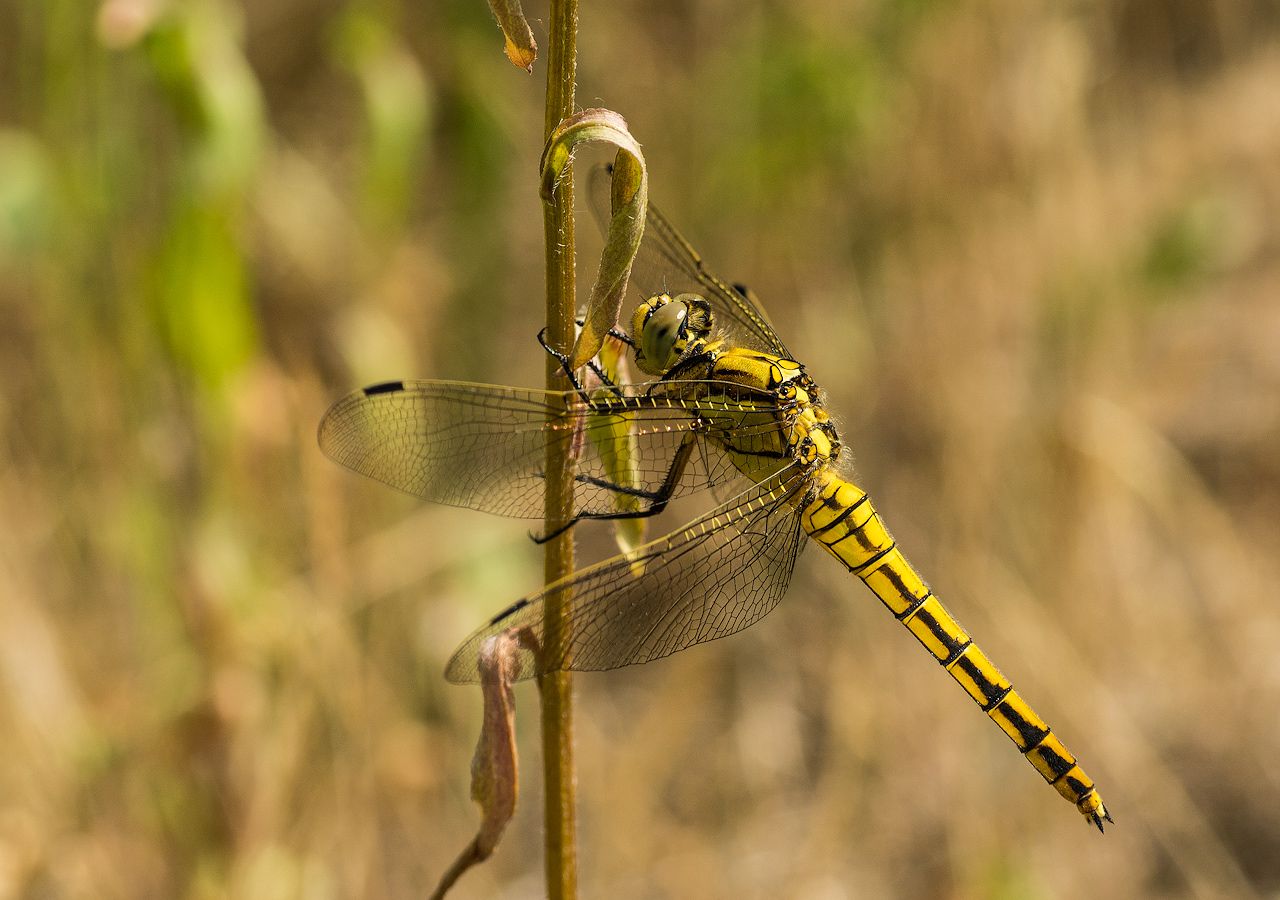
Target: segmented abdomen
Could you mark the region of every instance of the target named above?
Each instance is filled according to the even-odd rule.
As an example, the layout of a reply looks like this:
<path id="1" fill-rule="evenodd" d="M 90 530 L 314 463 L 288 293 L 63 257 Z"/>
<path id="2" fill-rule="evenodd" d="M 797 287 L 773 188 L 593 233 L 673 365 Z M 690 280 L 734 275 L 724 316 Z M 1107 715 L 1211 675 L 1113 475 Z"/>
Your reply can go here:
<path id="1" fill-rule="evenodd" d="M 1095 786 L 1073 756 L 954 619 L 902 555 L 863 490 L 828 471 L 817 479 L 814 492 L 802 511 L 802 526 L 810 535 L 855 574 L 859 576 L 1018 747 L 1042 776 L 1101 830 L 1102 819 L 1111 820 Z"/>

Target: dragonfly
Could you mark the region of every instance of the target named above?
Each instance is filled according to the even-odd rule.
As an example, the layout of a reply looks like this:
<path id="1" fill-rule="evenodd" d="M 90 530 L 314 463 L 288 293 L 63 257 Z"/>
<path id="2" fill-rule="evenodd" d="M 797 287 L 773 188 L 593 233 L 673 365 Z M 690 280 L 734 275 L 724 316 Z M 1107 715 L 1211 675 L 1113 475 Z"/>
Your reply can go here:
<path id="1" fill-rule="evenodd" d="M 571 390 L 558 392 L 445 381 L 392 381 L 369 386 L 337 402 L 320 422 L 319 441 L 324 452 L 343 466 L 422 499 L 506 516 L 543 518 L 548 446 L 572 454 L 576 497 L 571 518 L 545 524 L 552 535 L 585 520 L 645 519 L 679 497 L 710 490 L 714 507 L 677 530 L 572 574 L 508 606 L 464 642 L 447 663 L 446 678 L 455 683 L 477 683 L 481 647 L 494 637 L 519 635 L 521 678 L 559 670 L 599 671 L 643 663 L 743 630 L 771 611 L 785 595 L 798 555 L 810 538 L 858 577 L 1010 739 L 1044 779 L 1101 831 L 1111 817 L 1098 791 L 1069 750 L 953 617 L 907 560 L 866 494 L 846 476 L 849 459 L 813 379 L 789 353 L 753 293 L 716 275 L 652 204 L 630 282 L 641 297 L 627 332 L 612 331 L 650 382 L 618 384 L 596 366 L 598 389 L 588 390 L 575 378 Z M 591 190 L 598 217 L 608 220 L 608 185 L 597 173 Z M 546 617 L 548 603 L 566 604 L 567 616 Z"/>

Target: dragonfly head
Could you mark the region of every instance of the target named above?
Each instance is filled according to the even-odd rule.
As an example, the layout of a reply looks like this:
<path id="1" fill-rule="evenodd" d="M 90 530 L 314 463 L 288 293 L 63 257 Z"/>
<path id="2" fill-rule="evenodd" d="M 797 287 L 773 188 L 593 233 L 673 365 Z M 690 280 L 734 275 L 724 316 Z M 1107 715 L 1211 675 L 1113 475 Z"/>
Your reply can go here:
<path id="1" fill-rule="evenodd" d="M 690 355 L 705 345 L 713 326 L 710 304 L 700 295 L 685 293 L 675 297 L 665 294 L 657 295 L 644 302 L 637 308 L 632 321 L 632 336 L 635 343 L 635 356 L 638 367 L 647 374 L 662 376 Z"/>

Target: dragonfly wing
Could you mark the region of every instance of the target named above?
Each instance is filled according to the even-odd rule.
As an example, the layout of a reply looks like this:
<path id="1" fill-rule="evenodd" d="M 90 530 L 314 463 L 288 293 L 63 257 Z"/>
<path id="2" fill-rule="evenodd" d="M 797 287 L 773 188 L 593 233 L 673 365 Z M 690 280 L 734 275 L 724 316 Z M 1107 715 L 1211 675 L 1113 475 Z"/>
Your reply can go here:
<path id="1" fill-rule="evenodd" d="M 335 404 L 324 416 L 319 429 L 320 448 L 338 463 L 397 489 L 431 501 L 514 517 L 543 518 L 547 445 L 566 445 L 576 458 L 575 514 L 604 515 L 636 510 L 636 503 L 621 504 L 617 460 L 625 452 L 630 463 L 625 500 L 638 499 L 641 510 L 648 507 L 667 476 L 680 446 L 710 413 L 722 418 L 730 412 L 741 421 L 762 420 L 747 429 L 772 427 L 753 409 L 768 409 L 767 398 L 745 394 L 733 400 L 686 401 L 665 392 L 647 393 L 645 385 L 619 389 L 612 399 L 600 398 L 588 408 L 575 392 L 559 393 L 456 382 L 414 381 L 386 383 L 357 391 Z M 680 496 L 713 485 L 738 483 L 742 476 L 722 452 L 693 453 L 691 465 L 670 496 Z"/>
<path id="2" fill-rule="evenodd" d="M 689 291 L 703 296 L 711 303 L 715 317 L 722 328 L 728 328 L 732 343 L 790 358 L 789 354 L 764 312 L 748 293 L 737 289 L 707 268 L 695 250 L 653 205 L 648 205 L 644 235 L 632 269 L 631 283 L 646 298 L 662 293 L 677 294 Z M 611 219 L 610 181 L 610 166 L 604 165 L 594 168 L 589 177 L 589 191 L 593 212 L 603 230 Z"/>
<path id="3" fill-rule="evenodd" d="M 649 661 L 744 629 L 774 609 L 786 591 L 804 537 L 792 499 L 809 484 L 802 469 L 792 467 L 732 499 L 677 532 L 586 569 L 512 605 L 469 638 L 452 656 L 445 675 L 454 684 L 479 681 L 477 662 L 480 647 L 487 638 L 507 632 L 521 639 L 521 678 L 562 669 L 605 670 Z M 548 599 L 567 599 L 570 611 L 564 633 L 549 634 L 543 612 Z M 543 649 L 555 646 L 562 648 L 556 656 Z"/>

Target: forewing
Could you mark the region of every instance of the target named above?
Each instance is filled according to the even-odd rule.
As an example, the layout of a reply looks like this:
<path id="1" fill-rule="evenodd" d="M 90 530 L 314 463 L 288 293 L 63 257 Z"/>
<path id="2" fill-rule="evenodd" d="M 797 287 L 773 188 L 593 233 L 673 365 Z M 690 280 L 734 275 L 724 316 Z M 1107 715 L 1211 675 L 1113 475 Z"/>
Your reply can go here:
<path id="1" fill-rule="evenodd" d="M 738 290 L 706 267 L 694 249 L 653 205 L 648 204 L 644 235 L 633 266 L 630 283 L 642 300 L 661 293 L 677 294 L 687 292 L 699 294 L 709 300 L 718 325 L 727 330 L 733 344 L 791 358 L 765 313 L 745 292 Z M 593 212 L 601 228 L 606 228 L 611 216 L 609 166 L 601 165 L 590 173 L 589 191 Z"/>
<path id="2" fill-rule="evenodd" d="M 797 511 L 789 501 L 808 484 L 801 469 L 796 465 L 743 493 L 677 532 L 591 567 L 514 604 L 473 635 L 454 654 L 445 670 L 448 680 L 459 684 L 478 681 L 478 650 L 486 638 L 507 632 L 520 639 L 523 678 L 561 669 L 603 670 L 652 661 L 696 644 L 739 632 L 776 607 L 787 588 L 803 536 Z M 548 634 L 543 611 L 549 599 L 568 600 L 568 625 L 561 633 Z"/>
<path id="3" fill-rule="evenodd" d="M 575 392 L 560 393 L 456 382 L 414 381 L 385 383 L 356 392 L 333 405 L 319 426 L 319 446 L 336 462 L 397 489 L 431 501 L 514 517 L 543 518 L 547 444 L 566 446 L 576 459 L 575 514 L 606 515 L 629 512 L 648 507 L 666 478 L 681 442 L 700 438 L 692 433 L 711 413 L 723 417 L 728 406 L 736 411 L 769 408 L 767 395 L 745 392 L 731 401 L 723 398 L 694 402 L 662 392 L 649 393 L 645 386 L 622 388 L 613 400 L 600 399 L 588 407 Z M 722 452 L 692 453 L 692 463 L 670 496 L 680 496 L 709 486 L 739 482 L 741 475 Z M 617 459 L 625 451 L 632 466 L 625 485 L 619 485 Z M 746 431 L 775 427 L 766 423 L 749 426 Z"/>

